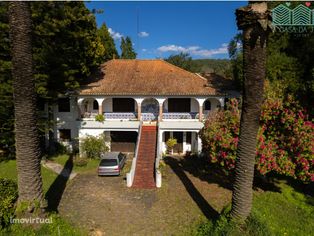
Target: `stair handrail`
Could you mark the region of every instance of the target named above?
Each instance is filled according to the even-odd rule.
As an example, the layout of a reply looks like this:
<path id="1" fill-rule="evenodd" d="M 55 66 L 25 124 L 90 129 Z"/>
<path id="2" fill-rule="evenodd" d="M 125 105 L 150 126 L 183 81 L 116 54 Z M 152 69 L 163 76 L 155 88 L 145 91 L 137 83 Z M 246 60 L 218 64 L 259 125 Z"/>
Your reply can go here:
<path id="1" fill-rule="evenodd" d="M 133 184 L 135 172 L 137 160 L 139 148 L 140 142 L 140 137 L 141 137 L 143 121 L 140 121 L 139 128 L 139 130 L 137 140 L 135 152 L 134 158 L 133 158 L 131 167 L 130 172 L 126 174 L 127 183 L 127 187 L 131 187 Z"/>
<path id="2" fill-rule="evenodd" d="M 155 169 L 155 179 L 156 187 L 159 188 L 161 187 L 162 179 L 162 175 L 159 169 L 159 167 L 160 161 L 162 157 L 161 153 L 160 148 L 161 143 L 159 141 L 161 133 L 160 134 L 159 122 L 157 125 L 157 148 L 156 152 Z"/>

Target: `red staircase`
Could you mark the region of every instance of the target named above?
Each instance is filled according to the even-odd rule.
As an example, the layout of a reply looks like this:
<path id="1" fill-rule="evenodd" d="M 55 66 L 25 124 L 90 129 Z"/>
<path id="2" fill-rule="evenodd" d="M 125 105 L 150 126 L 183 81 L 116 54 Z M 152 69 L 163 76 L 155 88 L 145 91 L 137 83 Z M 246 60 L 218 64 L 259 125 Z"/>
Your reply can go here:
<path id="1" fill-rule="evenodd" d="M 148 126 L 143 125 L 142 128 L 139 146 L 136 166 L 134 180 L 132 187 L 136 188 L 147 189 L 156 188 L 154 177 L 154 168 L 156 152 L 156 144 L 157 126 Z"/>

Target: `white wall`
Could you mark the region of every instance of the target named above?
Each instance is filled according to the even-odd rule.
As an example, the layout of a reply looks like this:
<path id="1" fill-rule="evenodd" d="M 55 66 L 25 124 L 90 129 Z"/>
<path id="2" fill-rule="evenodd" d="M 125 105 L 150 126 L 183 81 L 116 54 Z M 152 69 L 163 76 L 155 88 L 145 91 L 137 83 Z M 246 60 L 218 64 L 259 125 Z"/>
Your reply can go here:
<path id="1" fill-rule="evenodd" d="M 106 98 L 103 102 L 103 111 L 106 112 L 112 112 L 112 98 Z"/>
<path id="2" fill-rule="evenodd" d="M 199 105 L 198 101 L 192 98 L 191 99 L 191 112 L 199 112 Z"/>

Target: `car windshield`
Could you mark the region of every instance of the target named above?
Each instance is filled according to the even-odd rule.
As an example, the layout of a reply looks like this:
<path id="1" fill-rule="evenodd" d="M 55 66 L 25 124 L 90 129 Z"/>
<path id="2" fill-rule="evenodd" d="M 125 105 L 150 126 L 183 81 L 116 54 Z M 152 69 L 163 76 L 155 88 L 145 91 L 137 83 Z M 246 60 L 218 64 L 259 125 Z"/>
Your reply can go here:
<path id="1" fill-rule="evenodd" d="M 114 166 L 118 164 L 116 159 L 102 159 L 100 163 L 100 166 Z"/>

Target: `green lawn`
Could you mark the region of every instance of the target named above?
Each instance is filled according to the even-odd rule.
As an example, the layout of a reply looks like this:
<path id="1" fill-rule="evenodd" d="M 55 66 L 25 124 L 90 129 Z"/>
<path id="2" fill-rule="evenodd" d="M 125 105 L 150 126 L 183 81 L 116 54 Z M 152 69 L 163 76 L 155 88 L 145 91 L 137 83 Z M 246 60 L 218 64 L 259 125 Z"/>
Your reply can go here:
<path id="1" fill-rule="evenodd" d="M 5 178 L 11 179 L 17 181 L 16 161 L 14 160 L 10 160 L 8 161 L 4 161 L 0 162 L 0 177 Z M 56 178 L 57 176 L 57 174 L 56 174 L 50 170 L 47 169 L 43 167 L 41 169 L 43 181 L 43 186 L 44 192 L 47 192 L 49 188 Z"/>
<path id="2" fill-rule="evenodd" d="M 48 218 L 52 217 L 52 224 L 43 224 L 39 229 L 34 229 L 31 227 L 23 227 L 18 224 L 11 225 L 13 226 L 6 230 L 0 230 L 0 235 L 24 236 L 45 235 L 88 235 L 85 231 L 81 229 L 75 228 L 70 224 L 59 216 L 59 215 L 55 213 L 50 213 Z M 10 160 L 8 161 L 4 161 L 0 162 L 0 178 L 6 178 L 11 179 L 17 181 L 16 160 Z M 42 173 L 44 194 L 48 191 L 50 187 L 57 177 L 57 174 L 46 168 L 42 167 L 41 169 Z"/>
<path id="3" fill-rule="evenodd" d="M 221 235 L 236 236 L 234 235 L 249 236 L 275 236 L 279 235 L 288 236 L 304 236 L 313 235 L 314 229 L 314 198 L 299 192 L 292 187 L 284 180 L 277 180 L 276 186 L 279 191 L 274 191 L 254 192 L 254 196 L 252 213 L 245 227 L 241 228 L 234 226 L 230 226 L 224 216 L 216 222 L 209 221 L 198 226 L 197 231 L 192 233 L 194 235 L 211 235 L 216 236 Z"/>
<path id="4" fill-rule="evenodd" d="M 99 160 L 95 159 L 89 159 L 89 160 L 86 166 L 73 166 L 73 171 L 77 173 L 80 173 L 88 171 L 97 171 L 97 168 L 99 164 Z M 68 159 L 69 159 L 69 155 L 65 154 L 61 155 L 59 155 L 51 157 L 49 159 L 64 166 Z"/>
<path id="5" fill-rule="evenodd" d="M 290 186 L 285 183 L 285 181 L 280 181 L 277 185 L 280 189 L 281 192 L 273 192 L 269 191 L 257 194 L 255 194 L 253 208 L 253 212 L 258 219 L 263 222 L 273 235 L 312 235 L 314 231 L 314 199 L 299 192 L 298 192 Z"/>

